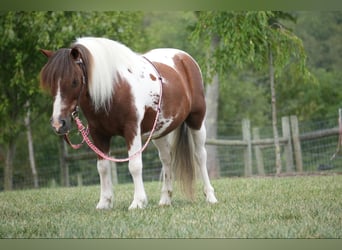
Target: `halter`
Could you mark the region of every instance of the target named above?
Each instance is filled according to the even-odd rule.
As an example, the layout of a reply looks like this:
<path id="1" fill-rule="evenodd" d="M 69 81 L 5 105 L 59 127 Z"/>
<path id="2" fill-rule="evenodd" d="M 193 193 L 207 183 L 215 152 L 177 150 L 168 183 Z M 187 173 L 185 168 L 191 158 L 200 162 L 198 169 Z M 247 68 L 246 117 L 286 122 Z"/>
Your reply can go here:
<path id="1" fill-rule="evenodd" d="M 76 62 L 81 68 L 83 73 L 82 80 L 82 84 L 79 96 L 78 95 L 77 103 L 74 110 L 71 115 L 76 124 L 78 130 L 81 134 L 84 140 L 79 144 L 76 145 L 72 144 L 67 134 L 63 136 L 65 140 L 73 149 L 78 149 L 82 146 L 85 141 L 89 147 L 99 156 L 106 160 L 109 160 L 115 162 L 125 162 L 129 161 L 134 158 L 140 154 L 145 150 L 149 143 L 156 128 L 157 123 L 159 115 L 161 111 L 162 89 L 163 80 L 159 72 L 154 64 L 147 58 L 144 55 L 143 58 L 151 64 L 157 73 L 160 84 L 160 91 L 159 98 L 156 115 L 152 129 L 149 136 L 146 141 L 143 147 L 139 150 L 130 156 L 126 158 L 122 158 L 120 159 L 108 156 L 95 146 L 89 138 L 89 128 L 84 126 L 78 116 L 80 99 L 84 86 L 88 83 L 86 68 L 81 58 Z"/>
<path id="2" fill-rule="evenodd" d="M 85 65 L 83 62 L 82 58 L 78 59 L 80 60 L 75 61 L 80 67 L 82 71 L 82 82 L 81 89 L 79 95 L 77 99 L 77 104 L 76 104 L 74 112 L 73 111 L 72 116 L 77 115 L 79 111 L 79 108 L 80 100 L 83 90 L 84 86 L 87 85 L 88 79 L 88 77 Z"/>

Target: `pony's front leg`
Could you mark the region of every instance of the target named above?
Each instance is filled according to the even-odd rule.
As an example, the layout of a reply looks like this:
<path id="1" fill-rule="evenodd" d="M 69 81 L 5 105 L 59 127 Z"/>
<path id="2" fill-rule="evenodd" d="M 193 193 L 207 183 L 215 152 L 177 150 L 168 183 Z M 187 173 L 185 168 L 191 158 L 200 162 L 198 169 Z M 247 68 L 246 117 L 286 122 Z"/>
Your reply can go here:
<path id="1" fill-rule="evenodd" d="M 139 154 L 132 158 L 129 162 L 129 170 L 131 175 L 133 179 L 134 187 L 134 198 L 130 206 L 129 205 L 129 209 L 144 208 L 147 204 L 147 198 L 144 187 L 143 183 L 142 170 L 143 166 L 142 161 L 142 156 L 140 152 Z M 141 139 L 140 135 L 136 135 L 134 139 L 132 144 L 128 152 L 130 157 L 140 150 L 141 148 Z"/>
<path id="2" fill-rule="evenodd" d="M 98 209 L 109 209 L 113 207 L 113 189 L 112 184 L 111 169 L 111 165 L 109 161 L 108 160 L 98 159 L 97 163 L 97 167 L 100 178 L 100 184 L 101 188 L 100 199 L 96 207 Z"/>

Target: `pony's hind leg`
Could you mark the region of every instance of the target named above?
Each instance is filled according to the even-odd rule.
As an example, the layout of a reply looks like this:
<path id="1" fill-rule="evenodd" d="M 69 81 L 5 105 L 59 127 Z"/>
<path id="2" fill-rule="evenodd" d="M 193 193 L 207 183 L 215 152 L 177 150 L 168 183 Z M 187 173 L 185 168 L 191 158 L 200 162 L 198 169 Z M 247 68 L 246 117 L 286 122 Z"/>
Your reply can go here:
<path id="1" fill-rule="evenodd" d="M 211 184 L 210 181 L 208 173 L 206 164 L 207 162 L 207 152 L 205 148 L 206 130 L 204 124 L 202 124 L 202 126 L 199 130 L 191 129 L 191 132 L 193 137 L 195 148 L 195 155 L 197 163 L 200 168 L 200 170 L 204 185 L 204 193 L 206 197 L 207 202 L 212 203 L 217 203 L 217 200 L 214 193 L 214 189 Z"/>
<path id="2" fill-rule="evenodd" d="M 155 140 L 153 140 L 153 142 L 157 148 L 159 153 L 159 157 L 162 163 L 162 175 L 163 181 L 161 193 L 161 197 L 159 203 L 160 206 L 167 206 L 171 205 L 172 189 L 172 184 L 171 161 L 170 148 L 170 144 L 167 136 L 163 137 Z"/>

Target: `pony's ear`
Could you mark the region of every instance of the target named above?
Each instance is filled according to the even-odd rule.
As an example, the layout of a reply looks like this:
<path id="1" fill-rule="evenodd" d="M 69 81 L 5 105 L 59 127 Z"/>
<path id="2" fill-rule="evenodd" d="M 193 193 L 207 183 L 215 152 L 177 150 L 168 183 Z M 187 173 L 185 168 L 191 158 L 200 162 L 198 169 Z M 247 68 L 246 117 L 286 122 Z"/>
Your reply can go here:
<path id="1" fill-rule="evenodd" d="M 40 52 L 48 58 L 50 58 L 54 53 L 54 51 L 42 49 L 40 49 Z"/>
<path id="2" fill-rule="evenodd" d="M 78 61 L 80 58 L 81 57 L 80 54 L 79 50 L 76 48 L 72 48 L 70 52 L 71 57 L 76 61 Z"/>

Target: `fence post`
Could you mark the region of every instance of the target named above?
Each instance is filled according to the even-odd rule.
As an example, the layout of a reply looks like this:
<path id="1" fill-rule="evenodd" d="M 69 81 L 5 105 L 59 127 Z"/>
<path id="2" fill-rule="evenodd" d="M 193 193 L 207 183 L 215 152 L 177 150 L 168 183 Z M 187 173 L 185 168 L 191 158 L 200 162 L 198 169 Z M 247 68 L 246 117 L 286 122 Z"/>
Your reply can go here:
<path id="1" fill-rule="evenodd" d="M 69 177 L 69 169 L 67 159 L 68 153 L 66 145 L 64 140 L 63 137 L 61 137 L 60 142 L 60 160 L 61 178 L 61 185 L 65 187 L 69 187 L 70 186 Z"/>
<path id="2" fill-rule="evenodd" d="M 284 151 L 286 162 L 286 172 L 293 172 L 294 161 L 293 160 L 293 152 L 291 140 L 290 124 L 289 117 L 282 117 L 282 130 L 283 136 L 287 141 L 286 145 L 285 143 Z"/>
<path id="3" fill-rule="evenodd" d="M 263 158 L 262 151 L 260 147 L 261 146 L 255 145 L 254 147 L 256 162 L 258 173 L 259 175 L 264 176 L 265 174 L 264 167 L 264 163 Z M 253 140 L 259 140 L 260 138 L 259 128 L 255 127 L 254 127 L 252 132 L 253 134 Z"/>
<path id="4" fill-rule="evenodd" d="M 245 176 L 251 176 L 252 174 L 252 145 L 250 127 L 250 121 L 247 119 L 243 119 L 242 122 L 242 129 L 243 139 L 247 144 L 247 146 L 244 151 L 245 170 Z"/>
<path id="5" fill-rule="evenodd" d="M 116 164 L 115 162 L 111 162 L 111 171 L 113 183 L 113 185 L 117 185 L 118 183 L 117 169 Z"/>
<path id="6" fill-rule="evenodd" d="M 78 172 L 80 173 L 77 173 L 77 186 L 83 186 L 83 184 L 82 173 Z"/>
<path id="7" fill-rule="evenodd" d="M 296 168 L 298 172 L 302 172 L 303 170 L 302 157 L 300 141 L 299 134 L 299 129 L 297 116 L 291 116 L 290 118 L 291 122 L 292 138 L 294 149 L 295 160 L 296 164 Z"/>

